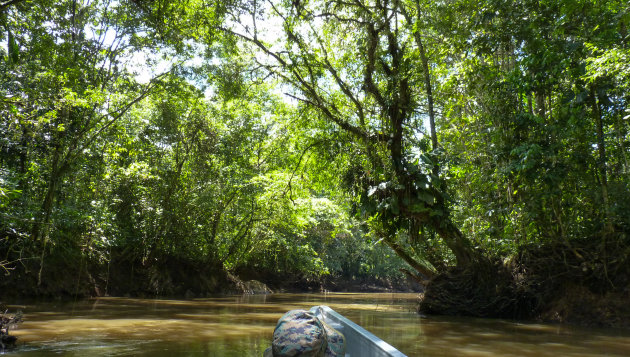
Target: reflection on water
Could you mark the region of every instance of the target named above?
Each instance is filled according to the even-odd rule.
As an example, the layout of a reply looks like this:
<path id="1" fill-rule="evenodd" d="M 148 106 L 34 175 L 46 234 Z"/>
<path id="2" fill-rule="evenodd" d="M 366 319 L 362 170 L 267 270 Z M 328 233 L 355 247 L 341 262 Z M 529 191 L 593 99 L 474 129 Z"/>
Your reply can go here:
<path id="1" fill-rule="evenodd" d="M 206 299 L 182 300 L 103 298 L 77 302 L 32 304 L 19 307 L 24 311 L 25 321 L 12 333 L 19 337 L 19 347 L 6 355 L 13 356 L 164 356 L 260 356 L 269 343 L 277 319 L 286 311 L 299 308 L 307 309 L 315 305 L 326 304 L 374 333 L 410 356 L 630 356 L 630 331 L 586 329 L 554 325 L 516 323 L 512 321 L 439 317 L 422 318 L 415 313 L 416 294 L 275 294 L 267 296 L 236 296 Z"/>

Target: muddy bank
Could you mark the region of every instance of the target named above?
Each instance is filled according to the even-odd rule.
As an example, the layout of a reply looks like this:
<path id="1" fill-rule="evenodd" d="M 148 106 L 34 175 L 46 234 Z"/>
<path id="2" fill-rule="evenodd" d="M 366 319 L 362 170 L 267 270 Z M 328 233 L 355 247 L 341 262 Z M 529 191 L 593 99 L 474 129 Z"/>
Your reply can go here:
<path id="1" fill-rule="evenodd" d="M 535 319 L 543 321 L 568 323 L 589 326 L 629 328 L 630 324 L 630 307 L 627 303 L 630 299 L 630 240 L 625 233 L 614 233 L 585 239 L 546 244 L 524 246 L 513 259 L 504 261 L 490 259 L 478 261 L 465 268 L 451 268 L 433 278 L 427 286 L 418 311 L 427 314 L 436 314 L 517 319 Z"/>
<path id="2" fill-rule="evenodd" d="M 624 233 L 562 243 L 525 246 L 510 260 L 489 259 L 465 269 L 451 268 L 433 278 L 426 287 L 419 309 L 423 314 L 437 314 L 550 321 L 591 326 L 630 328 L 630 316 L 630 240 Z M 159 297 L 187 298 L 204 297 L 220 294 L 261 294 L 275 292 L 423 292 L 423 287 L 404 280 L 394 281 L 370 278 L 352 278 L 329 275 L 315 278 L 297 275 L 290 276 L 254 269 L 244 269 L 229 273 L 220 266 L 178 257 L 166 256 L 155 256 L 139 259 L 122 251 L 112 253 L 109 261 L 91 260 L 77 250 L 73 253 L 53 246 L 45 257 L 43 268 L 40 259 L 25 259 L 14 265 L 12 270 L 0 280 L 0 299 L 20 298 L 66 298 L 100 296 Z"/>
<path id="3" fill-rule="evenodd" d="M 227 272 L 220 266 L 181 257 L 165 256 L 154 256 L 143 259 L 138 259 L 124 251 L 113 251 L 109 261 L 91 260 L 80 254 L 69 254 L 67 250 L 58 251 L 54 247 L 44 258 L 42 267 L 42 259 L 26 259 L 14 264 L 8 274 L 0 282 L 0 299 L 19 298 L 53 298 L 58 299 L 106 296 L 192 298 L 213 296 L 219 294 L 265 294 L 275 292 L 319 292 L 323 291 L 356 292 L 405 292 L 420 291 L 421 287 L 405 281 L 363 278 L 351 279 L 329 275 L 315 278 L 298 275 L 291 276 L 245 268 L 235 272 Z"/>
<path id="4" fill-rule="evenodd" d="M 546 322 L 555 322 L 566 323 L 590 327 L 609 327 L 630 329 L 630 294 L 626 293 L 618 293 L 612 292 L 604 294 L 594 293 L 582 286 L 567 286 L 564 292 L 555 300 L 550 302 L 546 308 L 537 317 L 538 320 Z"/>
<path id="5" fill-rule="evenodd" d="M 422 292 L 424 287 L 417 283 L 417 282 L 406 277 L 398 279 L 381 278 L 366 276 L 347 276 L 340 274 L 329 274 L 317 277 L 300 275 L 301 274 L 278 274 L 277 272 L 256 268 L 242 268 L 233 273 L 244 281 L 258 281 L 263 283 L 275 292 L 322 292 L 326 291 L 331 292 L 405 292 Z"/>
<path id="6" fill-rule="evenodd" d="M 0 282 L 0 298 L 65 298 L 105 296 L 152 297 L 156 296 L 193 297 L 233 292 L 239 290 L 222 269 L 202 262 L 173 257 L 153 257 L 143 260 L 130 259 L 121 254 L 113 254 L 109 262 L 87 260 L 84 256 L 68 257 L 67 252 L 57 252 L 53 249 L 45 258 L 42 265 L 39 259 L 25 260 L 13 265 L 12 269 Z"/>

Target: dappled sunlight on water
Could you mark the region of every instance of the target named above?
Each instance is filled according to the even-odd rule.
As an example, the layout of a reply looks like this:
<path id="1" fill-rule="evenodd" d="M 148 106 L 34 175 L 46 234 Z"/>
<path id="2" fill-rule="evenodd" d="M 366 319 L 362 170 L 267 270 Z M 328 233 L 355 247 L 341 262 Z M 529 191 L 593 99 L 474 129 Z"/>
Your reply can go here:
<path id="1" fill-rule="evenodd" d="M 292 309 L 307 309 L 315 305 L 326 304 L 411 356 L 630 356 L 630 331 L 587 329 L 563 326 L 495 320 L 445 317 L 421 317 L 415 313 L 417 298 L 415 294 L 332 294 L 281 294 L 254 296 L 228 296 L 213 298 L 185 300 L 114 298 L 102 298 L 84 301 L 63 303 L 59 302 L 10 306 L 12 310 L 20 308 L 24 311 L 25 321 L 12 333 L 19 337 L 19 347 L 7 355 L 16 356 L 159 356 L 260 356 L 269 343 L 276 322 L 283 313 Z"/>

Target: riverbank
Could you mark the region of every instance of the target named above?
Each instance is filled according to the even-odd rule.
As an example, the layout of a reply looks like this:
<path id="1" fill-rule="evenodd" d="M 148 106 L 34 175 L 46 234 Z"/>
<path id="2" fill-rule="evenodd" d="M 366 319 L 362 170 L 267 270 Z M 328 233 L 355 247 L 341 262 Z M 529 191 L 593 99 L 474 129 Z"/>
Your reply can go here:
<path id="1" fill-rule="evenodd" d="M 482 272 L 451 270 L 432 279 L 420 304 L 420 311 L 425 314 L 508 318 L 601 327 L 630 328 L 630 293 L 628 282 L 630 267 L 627 263 L 627 249 L 609 245 L 605 250 L 595 243 L 602 239 L 574 241 L 570 246 L 560 244 L 524 247 L 513 260 L 501 261 Z M 43 261 L 43 270 L 39 259 L 22 260 L 0 282 L 0 299 L 7 301 L 17 298 L 71 299 L 104 296 L 191 298 L 201 298 L 223 294 L 252 294 L 318 292 L 422 292 L 425 288 L 412 281 L 326 275 L 316 278 L 297 275 L 281 275 L 254 269 L 242 269 L 236 272 L 227 272 L 220 267 L 193 260 L 173 257 L 155 257 L 141 261 L 125 259 L 123 254 L 115 254 L 108 262 L 90 261 L 82 254 L 73 259 L 52 249 Z M 625 246 L 627 238 L 613 240 Z"/>
<path id="2" fill-rule="evenodd" d="M 450 268 L 434 277 L 428 284 L 419 309 L 422 313 L 429 314 L 503 318 L 524 320 L 533 319 L 540 321 L 566 323 L 587 326 L 630 328 L 630 288 L 630 238 L 622 233 L 570 241 L 525 245 L 511 260 L 483 260 L 464 268 L 458 267 Z"/>
<path id="3" fill-rule="evenodd" d="M 423 287 L 414 282 L 403 279 L 397 280 L 364 277 L 352 278 L 327 275 L 317 278 L 295 275 L 280 275 L 269 272 L 262 273 L 251 269 L 242 269 L 236 272 L 227 272 L 219 266 L 213 266 L 200 261 L 171 257 L 142 261 L 124 259 L 119 256 L 104 264 L 84 259 L 71 260 L 64 255 L 58 256 L 53 252 L 45 257 L 43 269 L 40 269 L 40 260 L 25 260 L 19 264 L 15 264 L 0 283 L 0 301 L 15 298 L 71 299 L 106 296 L 192 298 L 215 296 L 222 294 L 263 294 L 275 292 L 289 292 L 293 293 L 310 292 L 421 292 Z"/>
<path id="4" fill-rule="evenodd" d="M 630 294 L 626 293 L 616 293 L 596 294 L 583 287 L 578 286 L 568 287 L 566 292 L 562 294 L 560 298 L 551 302 L 545 310 L 540 313 L 537 319 L 544 322 L 563 323 L 588 327 L 600 327 L 630 329 L 630 298 Z"/>

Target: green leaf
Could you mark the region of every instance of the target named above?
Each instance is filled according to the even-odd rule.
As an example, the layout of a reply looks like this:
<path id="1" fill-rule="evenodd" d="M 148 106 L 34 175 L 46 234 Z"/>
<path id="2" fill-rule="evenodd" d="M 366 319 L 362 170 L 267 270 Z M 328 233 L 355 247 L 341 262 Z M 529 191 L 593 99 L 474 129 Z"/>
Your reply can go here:
<path id="1" fill-rule="evenodd" d="M 399 207 L 397 201 L 393 201 L 389 207 L 392 212 L 393 213 L 397 215 L 400 213 Z"/>
<path id="2" fill-rule="evenodd" d="M 419 191 L 418 194 L 418 198 L 423 201 L 427 203 L 432 204 L 434 203 L 434 196 L 430 193 L 426 191 Z"/>
<path id="3" fill-rule="evenodd" d="M 410 211 L 413 213 L 420 213 L 427 212 L 429 209 L 422 203 L 418 202 L 410 206 Z"/>

